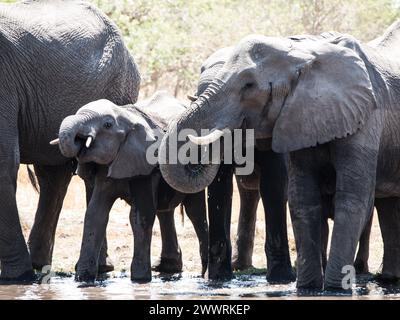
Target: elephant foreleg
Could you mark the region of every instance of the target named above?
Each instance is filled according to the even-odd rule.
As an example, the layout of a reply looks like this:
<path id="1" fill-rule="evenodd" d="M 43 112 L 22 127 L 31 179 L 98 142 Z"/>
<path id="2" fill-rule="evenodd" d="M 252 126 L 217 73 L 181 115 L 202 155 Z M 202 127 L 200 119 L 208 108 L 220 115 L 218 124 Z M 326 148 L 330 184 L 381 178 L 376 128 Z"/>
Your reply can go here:
<path id="1" fill-rule="evenodd" d="M 130 182 L 130 190 L 133 197 L 133 203 L 130 215 L 130 221 L 134 236 L 134 252 L 131 267 L 131 280 L 135 281 L 144 282 L 151 281 L 151 248 L 152 230 L 156 214 L 157 206 L 157 192 L 160 177 L 159 174 L 153 174 L 152 176 L 144 178 L 134 179 Z"/>
<path id="2" fill-rule="evenodd" d="M 290 153 L 289 172 L 289 187 L 288 191 L 289 199 L 290 211 L 296 243 L 297 255 L 297 287 L 304 289 L 322 289 L 323 285 L 323 275 L 321 254 L 322 250 L 321 241 L 322 237 L 321 230 L 322 206 L 318 181 L 313 173 L 315 169 L 313 164 L 316 162 L 311 150 L 302 150 Z"/>
<path id="3" fill-rule="evenodd" d="M 295 275 L 292 268 L 291 263 L 288 244 L 286 204 L 287 200 L 287 175 L 283 155 L 275 153 L 271 151 L 258 152 L 258 160 L 261 164 L 260 191 L 265 211 L 266 232 L 265 249 L 267 260 L 267 280 L 270 282 L 286 282 L 295 281 Z"/>
<path id="4" fill-rule="evenodd" d="M 222 164 L 217 175 L 214 180 L 208 188 L 208 203 L 209 225 L 209 249 L 208 272 L 208 277 L 213 280 L 220 280 L 231 279 L 233 276 L 231 261 L 230 225 L 231 219 L 232 196 L 233 188 L 232 184 L 233 174 L 233 166 Z"/>
<path id="5" fill-rule="evenodd" d="M 207 269 L 208 261 L 208 226 L 206 214 L 205 192 L 204 191 L 194 194 L 187 195 L 183 201 L 187 214 L 193 225 L 197 236 L 199 241 L 199 246 L 200 254 L 202 265 L 202 275 L 203 277 Z"/>
<path id="6" fill-rule="evenodd" d="M 399 242 L 400 226 L 400 198 L 389 198 L 387 199 L 376 199 L 376 205 L 378 216 L 384 247 L 384 251 L 382 273 L 379 278 L 384 281 L 397 281 L 400 277 L 400 246 Z"/>
<path id="7" fill-rule="evenodd" d="M 28 243 L 32 260 L 33 269 L 42 270 L 43 266 L 52 265 L 52 256 L 53 252 L 56 229 L 63 202 L 71 179 L 74 168 L 73 169 L 72 161 L 62 166 L 54 166 L 34 165 L 35 173 L 37 177 L 40 188 L 40 193 L 38 207 L 35 216 L 35 218 L 29 238 Z"/>
<path id="8" fill-rule="evenodd" d="M 254 245 L 255 228 L 256 224 L 258 203 L 260 198 L 259 194 L 259 190 L 251 190 L 245 189 L 239 181 L 237 182 L 240 199 L 240 209 L 237 233 L 236 248 L 234 249 L 232 266 L 234 270 L 245 270 L 252 267 L 252 257 Z"/>
<path id="9" fill-rule="evenodd" d="M 170 210 L 164 211 L 157 211 L 157 217 L 159 221 L 161 234 L 162 246 L 161 256 L 159 260 L 153 265 L 152 269 L 158 272 L 173 273 L 177 273 L 182 271 L 182 254 L 178 242 L 174 218 L 174 209 Z"/>
<path id="10" fill-rule="evenodd" d="M 99 258 L 104 242 L 109 215 L 110 210 L 118 195 L 116 185 L 111 181 L 107 181 L 97 177 L 93 193 L 85 215 L 84 228 L 80 256 L 76 268 L 76 280 L 81 281 L 94 281 L 99 271 Z"/>
<path id="11" fill-rule="evenodd" d="M 83 179 L 85 184 L 86 196 L 86 201 L 88 207 L 92 196 L 94 188 L 95 178 L 95 166 L 92 164 L 79 164 L 80 174 Z M 98 273 L 105 273 L 110 272 L 114 270 L 114 266 L 112 261 L 108 255 L 108 250 L 107 237 L 106 234 L 101 248 L 98 264 L 99 263 L 98 269 Z M 82 169 L 83 167 L 85 174 L 81 175 Z"/>
<path id="12" fill-rule="evenodd" d="M 0 136 L 2 140 L 0 143 L 0 176 L 1 180 L 0 187 L 0 244 L 1 280 L 7 282 L 14 281 L 18 282 L 23 281 L 32 281 L 34 277 L 31 260 L 23 234 L 19 218 L 16 200 L 16 183 L 19 164 L 18 133 L 7 127 L 11 122 L 5 124 L 2 122 L 0 129 Z M 15 123 L 14 128 L 18 128 Z"/>
<path id="13" fill-rule="evenodd" d="M 369 146 L 367 147 L 360 144 L 365 142 L 364 136 L 351 136 L 355 140 L 343 141 L 337 141 L 335 146 L 331 151 L 331 155 L 334 160 L 334 164 L 336 172 L 336 179 L 334 225 L 332 233 L 330 252 L 325 274 L 325 289 L 341 289 L 351 290 L 349 279 L 346 275 L 346 268 L 354 266 L 354 260 L 357 247 L 363 229 L 369 218 L 374 205 L 374 199 L 378 146 L 375 149 Z M 346 279 L 346 285 L 342 282 Z"/>

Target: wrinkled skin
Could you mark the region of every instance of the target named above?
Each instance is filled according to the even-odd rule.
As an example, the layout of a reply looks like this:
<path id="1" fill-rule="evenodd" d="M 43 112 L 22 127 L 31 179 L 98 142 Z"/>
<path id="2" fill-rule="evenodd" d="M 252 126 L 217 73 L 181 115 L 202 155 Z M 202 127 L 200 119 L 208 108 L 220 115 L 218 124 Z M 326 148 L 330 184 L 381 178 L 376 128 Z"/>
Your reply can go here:
<path id="1" fill-rule="evenodd" d="M 296 280 L 292 269 L 288 245 L 286 217 L 287 185 L 287 176 L 283 156 L 272 152 L 269 140 L 260 140 L 255 155 L 256 169 L 251 175 L 245 176 L 236 175 L 236 179 L 240 198 L 240 208 L 238 228 L 232 263 L 231 258 L 230 227 L 231 219 L 232 178 L 234 166 L 222 165 L 208 190 L 208 201 L 210 232 L 209 269 L 209 279 L 230 279 L 232 275 L 232 269 L 244 270 L 252 266 L 252 257 L 257 208 L 260 198 L 262 199 L 266 216 L 265 220 L 266 224 L 265 251 L 267 259 L 267 280 L 272 283 L 284 283 Z M 233 48 L 229 47 L 218 50 L 203 63 L 196 96 L 201 95 L 212 82 L 232 52 Z"/>
<path id="2" fill-rule="evenodd" d="M 297 284 L 299 288 L 342 289 L 342 267 L 353 264 L 358 241 L 372 211 L 375 196 L 385 248 L 382 276 L 387 279 L 396 279 L 400 277 L 400 255 L 396 239 L 400 231 L 400 223 L 397 202 L 400 192 L 397 181 L 400 177 L 397 164 L 399 160 L 398 144 L 399 118 L 400 66 L 397 55 L 400 50 L 399 25 L 395 23 L 377 44 L 362 44 L 350 36 L 334 33 L 312 36 L 285 38 L 272 38 L 260 36 L 248 36 L 238 44 L 221 70 L 205 91 L 170 129 L 170 133 L 184 128 L 196 128 L 198 135 L 201 128 L 218 130 L 240 128 L 245 120 L 247 128 L 254 128 L 257 139 L 272 138 L 272 148 L 275 152 L 289 153 L 289 203 L 297 249 Z M 322 197 L 325 190 L 334 190 L 334 225 L 330 250 L 325 272 L 322 265 L 321 221 L 323 210 Z M 167 182 L 186 188 L 188 184 L 200 188 L 211 181 L 216 168 L 204 168 L 206 175 L 198 178 L 203 183 L 190 182 L 189 177 L 173 178 L 182 175 L 184 167 L 177 165 L 164 176 Z M 160 150 L 161 155 L 168 146 L 170 134 L 164 137 Z M 197 142 L 209 141 L 208 137 L 192 139 Z M 161 172 L 172 169 L 166 165 Z M 327 170 L 335 174 L 326 175 Z"/>
<path id="3" fill-rule="evenodd" d="M 71 160 L 61 155 L 58 148 L 49 145 L 49 141 L 56 137 L 62 120 L 67 116 L 74 113 L 83 105 L 94 100 L 105 98 L 119 104 L 133 103 L 137 100 L 140 78 L 136 65 L 123 43 L 122 37 L 114 24 L 94 7 L 85 2 L 31 1 L 25 3 L 0 5 L 0 121 L 0 174 L 2 178 L 0 186 L 1 199 L 0 208 L 0 245 L 1 277 L 4 282 L 32 281 L 34 275 L 33 268 L 41 269 L 44 265 L 51 265 L 55 231 L 63 200 L 75 166 Z M 34 165 L 40 188 L 40 197 L 33 227 L 28 242 L 30 254 L 22 234 L 15 197 L 17 172 L 21 163 Z M 105 255 L 101 258 L 105 264 L 106 259 Z"/>
<path id="4" fill-rule="evenodd" d="M 151 281 L 150 253 L 152 230 L 156 212 L 160 220 L 163 244 L 161 261 L 158 267 L 159 271 L 178 272 L 182 270 L 181 253 L 177 243 L 175 227 L 173 223 L 173 211 L 181 203 L 194 225 L 199 240 L 203 275 L 207 268 L 208 228 L 206 218 L 205 196 L 204 191 L 186 195 L 174 190 L 161 178 L 157 168 L 157 162 L 151 164 L 146 157 L 146 153 L 154 144 L 158 138 L 162 138 L 164 130 L 170 121 L 183 112 L 186 108 L 173 97 L 163 92 L 158 92 L 151 98 L 134 106 L 119 107 L 107 100 L 100 100 L 92 102 L 79 109 L 76 115 L 69 116 L 62 122 L 59 133 L 60 149 L 65 156 L 76 156 L 80 164 L 79 173 L 83 178 L 88 175 L 86 168 L 86 163 L 97 163 L 97 171 L 88 174 L 94 174 L 94 191 L 85 216 L 84 231 L 80 256 L 77 266 L 76 278 L 80 281 L 94 281 L 98 272 L 98 259 L 101 247 L 101 241 L 105 235 L 109 212 L 117 197 L 124 199 L 132 206 L 130 220 L 134 236 L 134 255 L 131 267 L 131 279 L 135 281 Z"/>

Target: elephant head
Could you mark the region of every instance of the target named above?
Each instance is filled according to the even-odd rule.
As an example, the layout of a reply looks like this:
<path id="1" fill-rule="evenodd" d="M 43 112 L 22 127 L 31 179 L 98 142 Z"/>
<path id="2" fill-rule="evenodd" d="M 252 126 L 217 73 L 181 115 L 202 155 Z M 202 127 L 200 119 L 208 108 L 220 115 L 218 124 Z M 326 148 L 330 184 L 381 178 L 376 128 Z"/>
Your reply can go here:
<path id="1" fill-rule="evenodd" d="M 195 143 L 202 145 L 208 144 L 220 138 L 224 129 L 231 130 L 244 127 L 254 129 L 256 139 L 265 139 L 272 138 L 272 149 L 276 152 L 285 153 L 325 143 L 336 138 L 341 138 L 354 133 L 363 126 L 376 106 L 374 93 L 366 65 L 348 37 L 336 34 L 328 39 L 323 37 L 279 38 L 252 35 L 245 38 L 232 49 L 225 62 L 204 91 L 196 99 L 191 106 L 173 125 L 161 143 L 160 154 L 169 147 L 171 134 L 186 128 L 192 128 L 200 135 L 200 129 L 208 129 L 212 132 L 207 136 L 199 137 L 187 136 Z M 216 166 L 209 166 L 195 175 L 185 166 L 164 164 L 159 167 L 166 181 L 172 185 L 188 192 L 197 192 L 212 182 L 217 170 Z"/>
<path id="2" fill-rule="evenodd" d="M 157 164 L 147 162 L 146 153 L 149 146 L 156 142 L 160 129 L 142 112 L 138 108 L 131 106 L 120 107 L 107 100 L 102 99 L 90 103 L 79 109 L 77 113 L 64 119 L 59 130 L 59 138 L 52 143 L 58 143 L 62 154 L 67 157 L 76 157 L 80 163 L 93 162 L 108 166 L 108 176 L 112 178 L 124 178 L 149 174 Z"/>

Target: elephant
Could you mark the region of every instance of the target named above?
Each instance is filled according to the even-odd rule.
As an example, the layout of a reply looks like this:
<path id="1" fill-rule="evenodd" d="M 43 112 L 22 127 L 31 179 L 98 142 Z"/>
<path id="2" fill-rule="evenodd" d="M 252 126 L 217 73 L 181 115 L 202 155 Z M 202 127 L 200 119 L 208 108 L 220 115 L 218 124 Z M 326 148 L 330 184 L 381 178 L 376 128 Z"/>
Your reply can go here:
<path id="1" fill-rule="evenodd" d="M 75 160 L 63 156 L 58 149 L 49 145 L 49 140 L 56 136 L 62 120 L 67 116 L 76 112 L 80 106 L 97 99 L 106 98 L 118 104 L 127 104 L 136 102 L 140 83 L 140 75 L 137 67 L 124 43 L 121 35 L 115 24 L 95 7 L 84 1 L 27 1 L 15 4 L 0 4 L 0 11 L 0 133 L 0 174 L 2 178 L 0 185 L 1 200 L 0 207 L 0 246 L 1 280 L 7 283 L 14 282 L 30 282 L 36 279 L 34 270 L 51 264 L 56 226 L 66 191 L 76 166 Z M 29 238 L 29 250 L 22 233 L 15 196 L 17 175 L 20 164 L 33 164 L 40 188 L 40 197 L 34 223 Z M 91 189 L 87 189 L 87 198 L 90 198 Z M 106 263 L 103 249 L 102 264 Z M 106 249 L 106 240 L 102 248 Z"/>
<path id="2" fill-rule="evenodd" d="M 374 203 L 377 209 L 384 245 L 382 277 L 386 279 L 397 279 L 400 275 L 400 254 L 397 243 L 400 227 L 399 210 L 398 164 L 399 159 L 398 144 L 399 119 L 400 65 L 396 58 L 399 48 L 400 22 L 395 22 L 377 44 L 363 44 L 350 35 L 335 33 L 325 33 L 319 36 L 269 37 L 258 35 L 247 36 L 235 46 L 231 55 L 212 82 L 184 114 L 171 125 L 159 148 L 160 155 L 166 153 L 175 134 L 186 128 L 194 129 L 200 134 L 200 128 L 211 129 L 211 133 L 204 136 L 188 135 L 188 139 L 194 143 L 202 145 L 217 141 L 224 133 L 223 129 L 246 128 L 254 129 L 256 139 L 272 139 L 272 150 L 279 153 L 288 153 L 288 197 L 297 250 L 297 288 L 304 289 L 349 290 L 347 286 L 342 285 L 345 270 L 353 265 L 356 248 L 362 231 L 370 217 Z M 211 183 L 219 170 L 218 164 L 199 164 L 194 176 L 186 165 L 165 163 L 159 166 L 164 178 L 171 186 L 190 187 L 193 193 Z M 330 195 L 334 202 L 334 225 L 329 255 L 325 271 L 322 266 L 321 221 L 323 214 L 323 198 Z M 178 141 L 178 151 L 184 142 Z M 333 194 L 324 194 L 331 189 Z"/>
<path id="3" fill-rule="evenodd" d="M 269 141 L 260 141 L 257 146 L 255 158 L 256 168 L 250 176 L 236 175 L 236 179 L 240 198 L 240 210 L 236 245 L 236 249 L 233 253 L 233 260 L 231 264 L 230 224 L 232 193 L 233 166 L 226 164 L 222 165 L 220 170 L 208 189 L 208 202 L 210 233 L 209 266 L 208 275 L 210 279 L 228 279 L 232 277 L 232 270 L 237 269 L 243 270 L 252 266 L 252 255 L 255 230 L 256 214 L 258 203 L 261 198 L 266 209 L 266 226 L 265 249 L 267 260 L 267 278 L 269 282 L 278 283 L 295 281 L 295 275 L 292 268 L 290 259 L 287 234 L 286 215 L 287 187 L 287 176 L 283 156 L 272 152 Z M 232 51 L 232 46 L 217 51 L 205 60 L 200 69 L 201 73 L 196 94 L 187 98 L 193 101 L 204 92 L 225 63 Z M 260 162 L 269 164 L 265 166 L 260 166 Z"/>
<path id="4" fill-rule="evenodd" d="M 260 177 L 265 200 L 264 205 L 270 215 L 264 220 L 268 221 L 265 247 L 268 265 L 267 270 L 267 279 L 272 283 L 294 281 L 295 277 L 292 273 L 288 247 L 286 219 L 286 183 L 281 183 L 286 180 L 286 170 L 283 157 L 277 155 L 271 151 L 271 140 L 259 140 L 256 149 L 256 170 L 250 176 L 236 176 L 240 200 L 240 208 L 239 219 L 235 249 L 233 253 L 232 269 L 244 270 L 252 266 L 252 254 L 253 250 L 257 207 L 260 197 Z M 193 102 L 204 92 L 233 51 L 233 47 L 227 47 L 216 51 L 202 64 L 197 94 L 187 96 Z M 355 264 L 357 273 L 368 273 L 369 240 L 371 224 L 370 222 L 360 240 L 360 244 Z M 326 266 L 326 247 L 328 242 L 327 238 L 329 233 L 327 219 L 333 218 L 331 204 L 327 199 L 326 204 L 326 217 L 322 222 L 322 227 L 325 232 L 322 233 L 322 241 L 325 245 L 322 249 L 323 266 Z M 215 272 L 215 278 L 219 278 L 225 274 L 225 278 L 229 278 L 231 274 L 229 258 L 225 257 L 221 261 L 225 262 L 225 273 L 219 268 L 214 268 Z M 229 200 L 231 195 L 221 195 L 222 192 L 232 188 L 213 188 L 213 183 L 209 186 L 213 191 L 209 193 L 209 199 L 225 198 Z M 214 221 L 212 216 L 216 216 L 216 207 L 231 209 L 219 203 L 213 205 L 209 203 L 210 223 Z M 218 174 L 214 181 L 221 183 L 221 179 L 227 175 Z M 216 221 L 217 226 L 230 222 Z M 226 229 L 220 228 L 218 232 L 223 235 Z M 225 235 L 223 239 L 229 239 L 229 235 Z M 224 252 L 229 256 L 229 250 Z M 217 217 L 221 217 L 220 211 Z M 225 219 L 230 219 L 225 215 Z"/>
<path id="5" fill-rule="evenodd" d="M 84 178 L 89 175 L 94 176 L 94 191 L 85 215 L 84 231 L 79 259 L 76 270 L 76 280 L 81 281 L 94 281 L 98 271 L 98 262 L 102 240 L 105 235 L 109 212 L 115 200 L 119 197 L 131 204 L 130 221 L 134 236 L 134 254 L 131 266 L 131 280 L 142 282 L 151 280 L 150 250 L 151 246 L 152 229 L 156 213 L 160 220 L 164 252 L 170 252 L 175 261 L 179 255 L 173 216 L 174 208 L 182 204 L 193 224 L 199 240 L 200 254 L 202 262 L 202 274 L 206 272 L 208 247 L 208 226 L 206 216 L 205 192 L 201 191 L 193 194 L 183 194 L 172 189 L 160 176 L 157 166 L 157 156 L 154 162 L 149 161 L 148 152 L 153 147 L 153 152 L 157 153 L 157 139 L 161 140 L 164 131 L 169 122 L 185 110 L 184 105 L 164 91 L 154 93 L 152 97 L 134 105 L 118 106 L 108 100 L 102 99 L 90 103 L 80 108 L 76 114 L 65 118 L 60 127 L 58 144 L 64 157 L 77 157 L 79 164 L 78 173 Z M 96 170 L 88 173 L 85 167 L 87 163 L 96 163 Z M 161 260 L 169 259 L 168 254 L 162 254 Z M 172 239 L 172 243 L 166 243 L 166 239 Z"/>

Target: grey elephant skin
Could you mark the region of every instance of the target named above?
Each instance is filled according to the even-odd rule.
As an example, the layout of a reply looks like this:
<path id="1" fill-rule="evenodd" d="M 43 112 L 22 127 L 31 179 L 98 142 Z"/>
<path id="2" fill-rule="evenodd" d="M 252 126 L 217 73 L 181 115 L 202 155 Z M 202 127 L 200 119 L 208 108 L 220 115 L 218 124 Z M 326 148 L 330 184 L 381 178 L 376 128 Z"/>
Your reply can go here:
<path id="1" fill-rule="evenodd" d="M 187 195 L 173 190 L 160 176 L 157 166 L 157 140 L 160 141 L 168 124 L 186 109 L 178 100 L 164 92 L 158 92 L 149 99 L 136 104 L 120 107 L 105 99 L 92 102 L 84 106 L 74 115 L 68 117 L 62 122 L 59 133 L 60 141 L 60 149 L 65 156 L 76 156 L 80 165 L 78 172 L 84 179 L 93 174 L 94 190 L 85 217 L 84 231 L 79 261 L 77 265 L 76 279 L 80 281 L 94 281 L 98 272 L 98 263 L 102 240 L 105 235 L 109 212 L 115 200 L 119 197 L 131 204 L 130 220 L 134 236 L 134 252 L 131 267 L 131 279 L 137 281 L 151 281 L 151 265 L 150 256 L 152 229 L 156 213 L 159 216 L 163 246 L 159 268 L 165 271 L 181 271 L 181 258 L 173 218 L 174 208 L 182 204 L 193 224 L 198 237 L 203 269 L 202 273 L 206 272 L 208 245 L 208 227 L 206 218 L 205 191 Z M 85 169 L 86 163 L 97 163 L 96 171 L 89 172 Z M 146 154 L 148 151 L 154 153 L 155 163 L 151 162 Z M 167 264 L 171 265 L 173 270 L 168 270 Z"/>
<path id="2" fill-rule="evenodd" d="M 304 288 L 342 289 L 343 267 L 352 265 L 358 240 L 365 225 L 369 219 L 375 197 L 384 244 L 384 252 L 382 276 L 386 279 L 397 279 L 400 275 L 399 251 L 397 246 L 400 223 L 398 218 L 399 175 L 398 166 L 399 154 L 398 150 L 400 69 L 397 54 L 400 50 L 399 35 L 399 23 L 394 23 L 380 40 L 371 44 L 362 44 L 351 36 L 335 33 L 328 33 L 317 36 L 277 38 L 254 35 L 245 38 L 235 47 L 231 56 L 213 81 L 181 118 L 177 120 L 171 131 L 187 128 L 201 128 L 214 129 L 213 137 L 224 128 L 240 128 L 245 123 L 248 128 L 254 128 L 257 139 L 272 138 L 272 150 L 282 153 L 289 153 L 289 202 L 297 249 L 297 287 Z M 325 272 L 323 272 L 321 253 L 321 222 L 324 190 L 332 190 L 334 194 L 334 226 L 329 256 Z M 174 167 L 174 174 L 164 176 L 168 183 L 178 184 L 184 189 L 190 180 L 184 175 L 185 167 L 179 165 Z M 216 169 L 204 167 L 206 180 L 212 180 Z M 161 154 L 168 148 L 170 135 L 166 135 L 160 147 Z M 197 143 L 209 142 L 211 137 L 188 137 Z"/>
<path id="3" fill-rule="evenodd" d="M 295 280 L 295 275 L 292 269 L 289 252 L 287 233 L 286 214 L 287 188 L 287 175 L 283 156 L 271 151 L 270 140 L 259 141 L 255 156 L 255 164 L 256 168 L 250 176 L 236 175 L 236 179 L 240 198 L 240 208 L 237 237 L 232 255 L 230 236 L 230 227 L 231 221 L 233 172 L 236 165 L 222 164 L 216 176 L 208 189 L 208 209 L 210 230 L 208 278 L 218 280 L 232 278 L 232 270 L 244 270 L 251 267 L 255 232 L 257 206 L 261 197 L 265 209 L 266 219 L 265 251 L 267 259 L 267 281 L 275 283 L 283 283 Z M 232 53 L 233 47 L 227 47 L 217 51 L 205 60 L 200 69 L 201 73 L 196 94 L 188 97 L 193 101 L 206 90 Z"/>
<path id="4" fill-rule="evenodd" d="M 56 137 L 62 120 L 67 116 L 75 113 L 82 105 L 104 97 L 118 104 L 134 103 L 137 99 L 140 80 L 138 69 L 123 42 L 122 37 L 116 26 L 103 14 L 93 6 L 85 2 L 75 1 L 26 1 L 18 4 L 0 4 L 0 11 L 0 163 L 0 173 L 2 180 L 0 187 L 1 198 L 0 205 L 0 244 L 1 278 L 6 281 L 30 281 L 34 275 L 32 265 L 36 268 L 51 264 L 55 230 L 64 197 L 74 169 L 71 160 L 64 157 L 56 147 L 49 145 L 49 141 Z M 33 164 L 37 175 L 41 193 L 34 224 L 29 239 L 29 253 L 21 229 L 15 196 L 17 171 L 20 163 Z"/>

